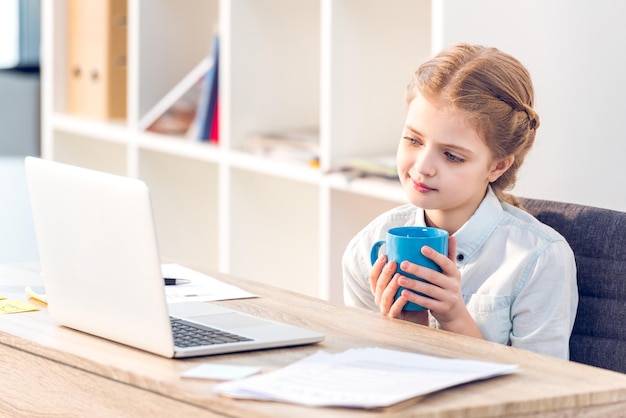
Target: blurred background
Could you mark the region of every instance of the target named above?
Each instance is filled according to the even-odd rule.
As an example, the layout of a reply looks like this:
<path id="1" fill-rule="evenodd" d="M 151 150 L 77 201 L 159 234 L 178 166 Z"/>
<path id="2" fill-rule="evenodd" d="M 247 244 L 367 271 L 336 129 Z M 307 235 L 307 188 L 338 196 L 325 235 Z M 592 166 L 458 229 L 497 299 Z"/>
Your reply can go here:
<path id="1" fill-rule="evenodd" d="M 622 157 L 626 152 L 626 128 L 622 114 L 626 106 L 626 83 L 622 56 L 626 42 L 623 18 L 626 14 L 626 3 L 609 0 L 523 0 L 512 1 L 490 0 L 431 0 L 427 3 L 432 11 L 432 52 L 458 40 L 495 46 L 513 55 L 529 68 L 535 84 L 537 110 L 541 118 L 536 144 L 523 167 L 514 193 L 522 196 L 565 201 L 626 211 L 626 196 L 620 189 L 626 172 Z M 0 0 L 0 262 L 21 262 L 37 258 L 22 165 L 24 155 L 40 155 L 40 3 L 48 0 Z M 190 7 L 188 1 L 172 2 L 174 8 Z M 385 4 L 383 0 L 363 0 L 364 4 Z M 318 2 L 308 1 L 309 7 L 318 8 Z M 131 2 L 153 6 L 151 2 Z M 339 32 L 350 32 L 350 28 L 342 28 Z M 145 14 L 152 9 L 146 5 Z M 145 72 L 143 80 L 151 75 Z"/>
<path id="2" fill-rule="evenodd" d="M 30 208 L 23 168 L 23 158 L 28 155 L 40 155 L 40 75 L 39 71 L 40 49 L 40 0 L 0 0 L 0 262 L 24 262 L 38 259 L 35 237 L 30 216 Z"/>

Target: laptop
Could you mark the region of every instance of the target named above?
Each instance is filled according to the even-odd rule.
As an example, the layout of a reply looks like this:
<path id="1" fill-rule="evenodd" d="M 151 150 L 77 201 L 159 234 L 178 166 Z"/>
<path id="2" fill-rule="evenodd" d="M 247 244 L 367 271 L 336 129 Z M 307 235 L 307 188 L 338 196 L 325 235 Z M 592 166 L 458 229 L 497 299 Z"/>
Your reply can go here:
<path id="1" fill-rule="evenodd" d="M 149 191 L 144 181 L 32 157 L 26 157 L 25 165 L 49 313 L 54 321 L 61 325 L 166 357 L 181 358 L 317 343 L 325 337 L 321 333 L 252 316 L 206 302 L 167 303 Z M 201 336 L 194 341 L 174 337 L 173 326 L 176 330 L 199 327 Z"/>

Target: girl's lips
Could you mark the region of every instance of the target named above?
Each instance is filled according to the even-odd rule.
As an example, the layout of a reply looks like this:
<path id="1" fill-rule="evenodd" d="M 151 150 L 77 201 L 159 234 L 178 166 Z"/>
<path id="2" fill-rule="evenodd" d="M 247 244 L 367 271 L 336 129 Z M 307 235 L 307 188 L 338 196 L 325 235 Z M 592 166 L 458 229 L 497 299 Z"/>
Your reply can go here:
<path id="1" fill-rule="evenodd" d="M 418 191 L 422 193 L 426 193 L 434 191 L 438 190 L 428 186 L 423 183 L 415 182 L 413 182 L 414 188 Z"/>

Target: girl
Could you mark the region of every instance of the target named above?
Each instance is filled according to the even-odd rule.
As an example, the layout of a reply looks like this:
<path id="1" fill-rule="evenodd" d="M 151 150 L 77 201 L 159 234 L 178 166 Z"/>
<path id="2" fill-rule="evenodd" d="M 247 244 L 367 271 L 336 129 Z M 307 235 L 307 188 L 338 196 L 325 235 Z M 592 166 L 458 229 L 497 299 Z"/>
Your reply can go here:
<path id="1" fill-rule="evenodd" d="M 407 117 L 397 152 L 397 164 L 400 181 L 410 203 L 380 215 L 351 240 L 343 257 L 344 295 L 346 304 L 379 311 L 387 316 L 406 320 L 566 359 L 569 355 L 569 338 L 573 327 L 578 301 L 575 264 L 572 250 L 562 236 L 521 209 L 518 200 L 504 191 L 514 186 L 516 175 L 534 141 L 539 119 L 533 108 L 533 88 L 529 73 L 516 59 L 496 49 L 459 43 L 445 50 L 419 67 L 409 87 Z M 369 260 L 372 244 L 383 238 L 389 228 L 407 225 L 428 226 L 446 229 L 450 235 L 448 258 L 425 246 L 421 251 L 441 268 L 440 272 L 403 261 L 401 268 L 408 273 L 424 278 L 428 283 L 407 278 L 395 273 L 397 264 L 382 254 L 372 267 Z M 428 311 L 404 311 L 403 307 L 409 301 L 425 307 Z M 400 286 L 414 291 L 404 290 L 398 300 L 393 299 Z"/>

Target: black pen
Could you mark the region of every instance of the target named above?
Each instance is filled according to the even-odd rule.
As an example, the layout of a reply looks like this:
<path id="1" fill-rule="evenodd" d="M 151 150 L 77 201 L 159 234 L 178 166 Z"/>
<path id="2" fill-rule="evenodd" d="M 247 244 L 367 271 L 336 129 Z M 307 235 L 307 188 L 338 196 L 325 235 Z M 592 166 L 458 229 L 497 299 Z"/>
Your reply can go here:
<path id="1" fill-rule="evenodd" d="M 165 285 L 179 285 L 186 284 L 190 283 L 190 280 L 186 279 L 168 278 L 164 278 Z"/>

